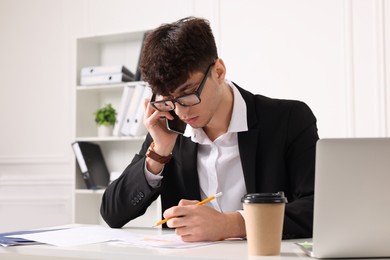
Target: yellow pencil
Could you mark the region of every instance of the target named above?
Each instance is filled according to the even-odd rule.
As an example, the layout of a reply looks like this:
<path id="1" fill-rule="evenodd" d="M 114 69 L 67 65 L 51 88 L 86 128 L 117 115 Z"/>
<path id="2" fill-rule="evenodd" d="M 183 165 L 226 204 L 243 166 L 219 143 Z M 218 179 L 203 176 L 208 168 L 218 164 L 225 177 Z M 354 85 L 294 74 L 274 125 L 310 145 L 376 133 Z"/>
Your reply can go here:
<path id="1" fill-rule="evenodd" d="M 222 192 L 220 192 L 203 200 L 197 203 L 196 205 L 202 205 L 213 200 L 218 197 L 222 196 Z M 153 227 L 155 227 L 165 223 L 170 219 L 174 218 L 176 217 L 169 217 L 171 218 L 166 218 L 156 223 Z"/>

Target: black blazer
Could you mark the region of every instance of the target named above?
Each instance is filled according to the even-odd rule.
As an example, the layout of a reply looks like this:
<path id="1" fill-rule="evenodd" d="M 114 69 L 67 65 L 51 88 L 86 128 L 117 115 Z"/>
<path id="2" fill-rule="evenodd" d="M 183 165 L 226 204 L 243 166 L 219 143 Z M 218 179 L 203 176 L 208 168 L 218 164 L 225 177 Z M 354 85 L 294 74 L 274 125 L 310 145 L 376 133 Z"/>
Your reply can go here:
<path id="1" fill-rule="evenodd" d="M 252 193 L 273 192 L 284 191 L 288 199 L 285 212 L 283 232 L 283 238 L 311 237 L 313 220 L 314 178 L 315 146 L 318 138 L 315 116 L 307 105 L 299 101 L 272 99 L 259 95 L 255 95 L 237 86 L 247 105 L 247 111 L 248 131 L 238 133 L 239 152 L 242 164 L 247 192 Z M 197 168 L 197 144 L 192 142 L 190 138 L 179 135 L 176 141 L 171 161 L 165 165 L 161 186 L 157 188 L 150 187 L 145 178 L 144 172 L 145 154 L 152 140 L 148 134 L 139 153 L 135 155 L 131 163 L 124 171 L 122 175 L 107 188 L 103 196 L 101 207 L 101 215 L 108 225 L 116 228 L 121 227 L 131 220 L 143 214 L 151 203 L 161 194 L 162 211 L 178 204 L 181 199 L 200 200 L 200 192 Z"/>

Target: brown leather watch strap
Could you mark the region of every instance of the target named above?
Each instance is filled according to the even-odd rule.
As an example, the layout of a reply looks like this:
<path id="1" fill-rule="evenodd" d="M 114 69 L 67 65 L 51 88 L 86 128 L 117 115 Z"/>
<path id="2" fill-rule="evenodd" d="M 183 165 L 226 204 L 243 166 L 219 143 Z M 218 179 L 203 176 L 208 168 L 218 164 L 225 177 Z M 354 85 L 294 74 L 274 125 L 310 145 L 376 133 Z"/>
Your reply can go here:
<path id="1" fill-rule="evenodd" d="M 155 161 L 160 162 L 158 163 L 164 164 L 168 163 L 171 159 L 172 158 L 172 154 L 170 154 L 167 156 L 162 156 L 158 154 L 154 151 L 154 143 L 153 141 L 150 145 L 146 154 L 146 156 L 150 158 Z"/>

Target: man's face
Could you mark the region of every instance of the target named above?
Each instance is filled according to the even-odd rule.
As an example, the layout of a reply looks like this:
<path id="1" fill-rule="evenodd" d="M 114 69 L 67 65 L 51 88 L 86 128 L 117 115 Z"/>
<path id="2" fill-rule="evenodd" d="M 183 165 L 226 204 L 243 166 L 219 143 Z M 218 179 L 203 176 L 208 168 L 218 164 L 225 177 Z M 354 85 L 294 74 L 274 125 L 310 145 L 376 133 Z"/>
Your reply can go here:
<path id="1" fill-rule="evenodd" d="M 211 120 L 219 102 L 218 98 L 218 93 L 215 89 L 215 83 L 213 79 L 213 65 L 210 65 L 209 69 L 205 73 L 197 72 L 190 75 L 187 81 L 176 89 L 170 96 L 159 97 L 155 100 L 170 100 L 174 99 L 178 100 L 175 104 L 175 113 L 179 116 L 181 120 L 195 128 L 200 128 L 206 126 Z M 180 104 L 186 104 L 187 99 L 193 102 L 198 101 L 195 105 L 187 106 Z"/>

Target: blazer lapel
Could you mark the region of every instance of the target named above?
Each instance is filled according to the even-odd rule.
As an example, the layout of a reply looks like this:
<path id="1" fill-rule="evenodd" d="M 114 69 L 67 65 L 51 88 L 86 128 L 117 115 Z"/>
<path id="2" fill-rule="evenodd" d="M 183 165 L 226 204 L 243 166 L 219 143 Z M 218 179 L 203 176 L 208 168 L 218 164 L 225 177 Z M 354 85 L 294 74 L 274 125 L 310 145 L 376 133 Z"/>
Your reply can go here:
<path id="1" fill-rule="evenodd" d="M 256 180 L 255 182 L 256 174 L 256 168 L 257 148 L 259 129 L 256 129 L 245 132 L 238 133 L 238 141 L 240 157 L 244 175 L 246 187 L 248 193 L 252 193 L 256 191 Z"/>
<path id="2" fill-rule="evenodd" d="M 241 88 L 233 82 L 237 88 L 240 92 L 246 104 L 247 110 L 247 117 L 248 131 L 238 133 L 238 141 L 240 157 L 242 165 L 247 191 L 248 193 L 252 193 L 256 191 L 256 165 L 258 153 L 258 142 L 260 131 L 258 124 L 257 112 L 256 107 L 254 103 L 254 95 L 251 93 Z"/>
<path id="3" fill-rule="evenodd" d="M 181 141 L 181 145 L 180 151 L 186 151 L 181 153 L 182 157 L 181 159 L 182 165 L 182 174 L 183 174 L 182 178 L 184 185 L 186 188 L 186 192 L 189 197 L 186 199 L 200 200 L 200 195 L 199 180 L 197 170 L 197 143 L 192 142 L 190 138 L 182 137 Z"/>

